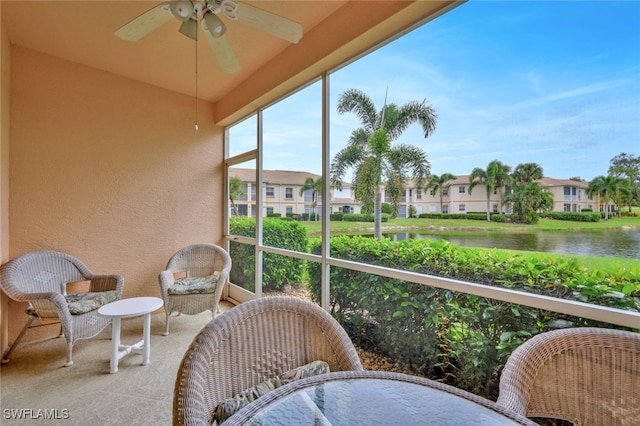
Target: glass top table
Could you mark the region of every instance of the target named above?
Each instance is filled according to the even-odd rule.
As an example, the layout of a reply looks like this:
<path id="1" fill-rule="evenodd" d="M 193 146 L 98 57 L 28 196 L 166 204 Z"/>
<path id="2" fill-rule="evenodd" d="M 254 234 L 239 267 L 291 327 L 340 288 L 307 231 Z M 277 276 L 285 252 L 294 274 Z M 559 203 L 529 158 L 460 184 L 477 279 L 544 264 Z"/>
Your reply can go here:
<path id="1" fill-rule="evenodd" d="M 329 425 L 368 426 L 374 424 L 411 425 L 492 425 L 536 425 L 531 420 L 498 406 L 494 402 L 454 387 L 423 378 L 397 373 L 374 371 L 352 371 L 348 372 L 336 372 L 295 381 L 270 392 L 248 405 L 225 421 L 224 426 L 245 425 Z"/>

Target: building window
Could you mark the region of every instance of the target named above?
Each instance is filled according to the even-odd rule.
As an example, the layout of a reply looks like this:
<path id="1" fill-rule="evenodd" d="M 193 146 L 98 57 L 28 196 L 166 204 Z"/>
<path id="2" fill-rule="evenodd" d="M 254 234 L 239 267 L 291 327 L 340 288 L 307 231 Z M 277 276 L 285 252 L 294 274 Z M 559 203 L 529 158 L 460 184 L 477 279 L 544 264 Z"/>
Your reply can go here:
<path id="1" fill-rule="evenodd" d="M 271 187 L 267 186 L 266 189 L 266 197 L 270 197 L 271 198 L 275 197 L 275 191 L 274 187 Z"/>
<path id="2" fill-rule="evenodd" d="M 566 212 L 570 212 L 571 210 L 571 204 L 567 203 L 564 203 L 563 206 L 563 211 Z"/>
<path id="3" fill-rule="evenodd" d="M 273 215 L 274 211 L 274 208 L 272 207 L 268 207 L 267 206 L 266 211 L 267 216 L 272 215 Z"/>
<path id="4" fill-rule="evenodd" d="M 416 199 L 421 200 L 422 198 L 422 190 L 418 189 L 416 191 Z"/>
<path id="5" fill-rule="evenodd" d="M 242 194 L 237 196 L 236 195 L 236 200 L 247 200 L 248 188 L 248 184 L 246 183 L 245 182 L 242 186 Z"/>
<path id="6" fill-rule="evenodd" d="M 442 209 L 442 213 L 448 214 L 449 213 L 448 208 L 448 206 L 447 205 L 443 205 Z"/>
<path id="7" fill-rule="evenodd" d="M 498 204 L 493 204 L 493 213 L 497 213 L 498 211 Z"/>
<path id="8" fill-rule="evenodd" d="M 291 207 L 286 207 L 286 215 L 288 216 L 293 214 L 293 208 Z"/>
<path id="9" fill-rule="evenodd" d="M 237 205 L 237 209 L 239 217 L 240 216 L 248 216 L 248 206 L 245 204 L 239 204 L 241 205 Z"/>
<path id="10" fill-rule="evenodd" d="M 449 190 L 447 189 L 441 189 L 442 195 L 444 196 L 448 196 L 449 194 Z"/>
<path id="11" fill-rule="evenodd" d="M 314 194 L 314 190 L 312 189 L 308 189 L 303 192 L 304 201 L 307 202 L 313 202 Z"/>
<path id="12" fill-rule="evenodd" d="M 459 189 L 459 193 L 464 194 L 466 191 L 466 187 L 464 186 L 460 186 Z"/>
<path id="13" fill-rule="evenodd" d="M 285 189 L 285 199 L 293 199 L 293 188 L 288 187 L 286 188 Z"/>
<path id="14" fill-rule="evenodd" d="M 460 204 L 458 209 L 460 213 L 461 212 L 465 212 L 466 210 L 466 208 L 465 204 Z"/>
<path id="15" fill-rule="evenodd" d="M 346 185 L 343 184 L 342 189 L 338 190 L 337 188 L 334 188 L 334 198 L 350 198 L 351 194 L 350 193 L 350 186 Z"/>

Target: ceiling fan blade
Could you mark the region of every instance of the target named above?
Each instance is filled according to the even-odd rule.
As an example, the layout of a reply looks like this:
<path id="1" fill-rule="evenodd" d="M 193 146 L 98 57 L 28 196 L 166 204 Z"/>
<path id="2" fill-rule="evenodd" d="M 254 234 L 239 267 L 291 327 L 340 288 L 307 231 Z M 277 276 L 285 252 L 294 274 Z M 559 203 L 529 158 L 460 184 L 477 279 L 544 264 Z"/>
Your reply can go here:
<path id="1" fill-rule="evenodd" d="M 224 34 L 214 38 L 209 31 L 205 31 L 206 38 L 217 59 L 225 73 L 232 74 L 238 72 L 241 68 L 233 50 L 227 38 Z"/>
<path id="2" fill-rule="evenodd" d="M 238 2 L 237 16 L 238 20 L 246 24 L 293 43 L 297 43 L 302 38 L 302 27 L 300 24 L 285 18 L 247 4 Z"/>
<path id="3" fill-rule="evenodd" d="M 147 11 L 115 31 L 116 36 L 123 40 L 130 41 L 137 41 L 161 26 L 173 18 L 171 12 L 169 3 L 162 3 Z"/>

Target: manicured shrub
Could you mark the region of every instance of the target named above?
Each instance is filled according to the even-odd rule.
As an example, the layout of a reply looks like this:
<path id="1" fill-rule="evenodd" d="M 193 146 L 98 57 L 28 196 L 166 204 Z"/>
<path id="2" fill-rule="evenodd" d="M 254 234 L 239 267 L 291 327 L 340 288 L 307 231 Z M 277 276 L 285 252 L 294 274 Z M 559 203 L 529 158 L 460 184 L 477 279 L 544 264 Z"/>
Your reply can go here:
<path id="1" fill-rule="evenodd" d="M 271 253 L 263 253 L 263 272 L 262 279 L 264 289 L 280 289 L 287 284 L 299 284 L 303 282 L 305 275 L 305 260 Z M 265 245 L 303 252 L 307 250 L 308 240 L 305 227 L 296 221 L 287 221 L 276 218 L 263 220 L 263 241 Z M 230 247 L 230 254 L 233 264 L 229 279 L 235 284 L 253 291 L 255 271 L 255 247 L 252 245 L 235 242 Z M 231 218 L 230 223 L 230 234 L 235 235 L 255 237 L 255 218 Z"/>
<path id="2" fill-rule="evenodd" d="M 551 218 L 551 219 L 568 221 L 589 222 L 599 222 L 602 217 L 601 213 L 585 212 L 584 210 L 581 212 L 550 212 L 546 213 L 544 217 Z"/>
<path id="3" fill-rule="evenodd" d="M 330 214 L 330 221 L 343 221 L 344 219 L 344 213 L 342 212 L 335 212 Z"/>
<path id="4" fill-rule="evenodd" d="M 373 346 L 398 361 L 412 366 L 416 373 L 444 381 L 489 398 L 496 398 L 499 375 L 509 353 L 529 336 L 561 326 L 607 325 L 523 306 L 515 305 L 475 296 L 336 267 L 330 269 L 331 290 L 329 299 L 332 313 L 342 324 L 356 343 Z M 331 257 L 488 285 L 492 285 L 619 308 L 640 311 L 640 272 L 621 271 L 617 274 L 606 274 L 582 270 L 576 260 L 552 257 L 517 256 L 505 251 L 459 247 L 445 241 L 424 240 L 396 241 L 342 235 L 331 237 Z M 321 264 L 309 263 L 309 280 L 312 299 L 320 301 Z M 320 253 L 320 239 L 314 239 L 311 243 L 312 253 Z"/>
<path id="5" fill-rule="evenodd" d="M 374 216 L 371 214 L 354 214 L 350 213 L 343 215 L 343 220 L 347 222 L 374 222 Z M 383 213 L 381 215 L 381 222 L 388 222 L 390 215 Z"/>

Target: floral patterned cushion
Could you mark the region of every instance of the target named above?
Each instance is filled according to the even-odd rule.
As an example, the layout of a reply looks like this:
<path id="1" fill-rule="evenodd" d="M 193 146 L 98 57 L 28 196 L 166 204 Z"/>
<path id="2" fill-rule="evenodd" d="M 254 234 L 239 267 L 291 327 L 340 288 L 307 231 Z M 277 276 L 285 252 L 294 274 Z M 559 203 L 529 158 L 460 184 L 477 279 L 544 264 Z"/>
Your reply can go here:
<path id="1" fill-rule="evenodd" d="M 168 289 L 168 293 L 173 295 L 194 294 L 202 294 L 213 293 L 215 292 L 219 276 L 216 274 L 204 277 L 186 277 L 175 280 L 173 284 Z"/>
<path id="2" fill-rule="evenodd" d="M 329 373 L 329 365 L 324 361 L 313 361 L 314 362 L 295 368 L 284 373 L 277 377 L 272 378 L 258 384 L 257 385 L 221 402 L 216 408 L 214 412 L 214 420 L 213 425 L 219 425 L 246 405 L 267 393 L 287 383 L 304 378 L 326 373 Z"/>
<path id="3" fill-rule="evenodd" d="M 77 293 L 65 295 L 69 310 L 72 315 L 80 315 L 94 310 L 114 301 L 118 299 L 118 293 L 115 291 L 95 292 Z"/>

